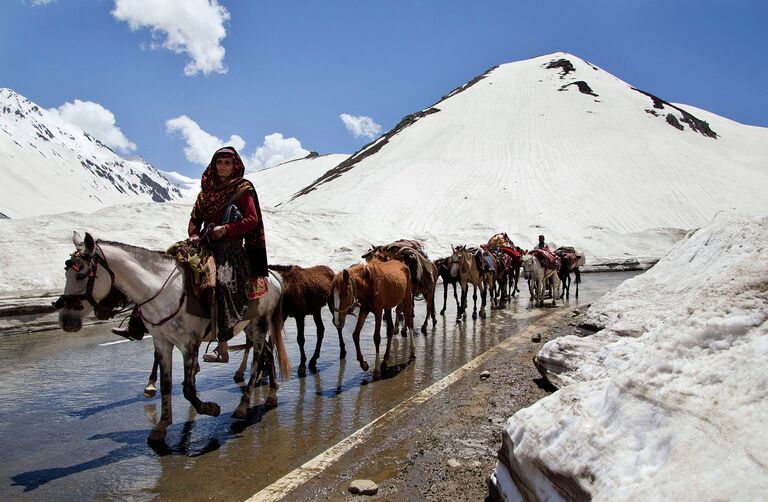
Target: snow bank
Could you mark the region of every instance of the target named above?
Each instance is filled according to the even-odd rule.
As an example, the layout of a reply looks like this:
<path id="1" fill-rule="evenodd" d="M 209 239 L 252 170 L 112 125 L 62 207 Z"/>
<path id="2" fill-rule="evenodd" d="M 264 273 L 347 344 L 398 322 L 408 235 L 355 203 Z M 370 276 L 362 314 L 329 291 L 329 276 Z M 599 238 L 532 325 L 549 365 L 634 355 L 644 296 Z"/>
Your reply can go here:
<path id="1" fill-rule="evenodd" d="M 499 461 L 490 481 L 492 492 L 514 500 L 518 491 L 527 499 L 593 498 L 600 500 L 715 500 L 754 499 L 768 492 L 768 433 L 763 426 L 768 419 L 768 273 L 764 258 L 768 244 L 768 214 L 750 218 L 721 213 L 711 225 L 687 236 L 650 270 L 624 283 L 590 307 L 586 321 L 604 329 L 589 338 L 565 337 L 547 343 L 538 356 L 542 364 L 556 369 L 556 380 L 567 386 L 510 418 L 505 427 Z"/>

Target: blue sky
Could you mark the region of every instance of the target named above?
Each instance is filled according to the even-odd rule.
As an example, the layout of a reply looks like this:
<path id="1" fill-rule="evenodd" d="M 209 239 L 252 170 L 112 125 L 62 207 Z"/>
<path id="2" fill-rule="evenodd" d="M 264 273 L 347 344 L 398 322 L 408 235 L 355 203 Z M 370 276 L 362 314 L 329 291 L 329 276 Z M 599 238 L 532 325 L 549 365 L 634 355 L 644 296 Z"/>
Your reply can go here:
<path id="1" fill-rule="evenodd" d="M 368 134 L 388 130 L 406 115 L 436 102 L 441 96 L 492 66 L 564 50 L 594 63 L 627 82 L 667 100 L 694 105 L 746 124 L 768 126 L 768 58 L 764 55 L 768 42 L 768 2 L 740 0 L 723 1 L 655 0 L 400 1 L 326 0 L 299 1 L 215 0 L 5 0 L 0 25 L 0 87 L 8 87 L 46 108 L 59 108 L 64 117 L 103 125 L 109 111 L 123 136 L 113 147 L 128 155 L 141 155 L 161 169 L 199 178 L 202 161 L 212 153 L 211 141 L 235 142 L 256 168 L 299 148 L 324 153 L 353 153 L 371 139 L 353 135 L 339 115 L 370 118 Z M 163 47 L 168 32 L 181 33 L 180 54 Z M 96 103 L 89 108 L 74 100 Z"/>

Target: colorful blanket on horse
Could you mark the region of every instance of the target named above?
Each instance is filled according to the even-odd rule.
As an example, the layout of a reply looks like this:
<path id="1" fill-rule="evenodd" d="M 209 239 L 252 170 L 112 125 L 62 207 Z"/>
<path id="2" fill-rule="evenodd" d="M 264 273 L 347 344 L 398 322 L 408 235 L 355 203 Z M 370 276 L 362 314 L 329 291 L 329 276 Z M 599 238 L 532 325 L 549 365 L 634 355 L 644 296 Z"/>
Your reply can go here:
<path id="1" fill-rule="evenodd" d="M 573 247 L 558 247 L 554 253 L 563 260 L 567 260 L 569 263 L 569 268 L 574 269 L 577 265 L 580 257 L 581 257 Z"/>
<path id="2" fill-rule="evenodd" d="M 418 252 L 426 258 L 428 258 L 427 254 L 422 244 L 415 240 L 401 239 L 379 247 L 382 251 L 395 253 L 403 248 L 409 248 L 414 250 Z"/>
<path id="3" fill-rule="evenodd" d="M 497 247 L 501 248 L 505 247 L 514 249 L 514 246 L 511 240 L 505 232 L 501 232 L 492 236 L 488 241 L 486 245 L 488 247 Z"/>
<path id="4" fill-rule="evenodd" d="M 536 248 L 529 253 L 536 257 L 541 265 L 548 269 L 558 269 L 560 265 L 560 258 L 547 248 Z"/>

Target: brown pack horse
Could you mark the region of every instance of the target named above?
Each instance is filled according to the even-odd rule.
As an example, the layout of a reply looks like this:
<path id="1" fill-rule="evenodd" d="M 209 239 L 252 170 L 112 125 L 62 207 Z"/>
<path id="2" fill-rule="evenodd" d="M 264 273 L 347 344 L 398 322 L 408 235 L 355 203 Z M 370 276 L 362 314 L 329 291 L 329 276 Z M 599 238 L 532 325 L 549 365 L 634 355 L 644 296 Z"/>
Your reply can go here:
<path id="1" fill-rule="evenodd" d="M 445 314 L 448 290 L 448 286 L 452 284 L 453 290 L 453 296 L 456 302 L 457 307 L 457 311 L 459 311 L 460 307 L 456 286 L 458 281 L 458 276 L 451 275 L 451 257 L 446 257 L 435 260 L 434 263 L 440 279 L 442 280 L 444 288 L 444 299 L 443 306 L 440 312 L 440 316 Z"/>
<path id="2" fill-rule="evenodd" d="M 457 323 L 466 317 L 467 300 L 468 288 L 469 284 L 473 284 L 473 298 L 474 304 L 472 318 L 477 319 L 477 289 L 481 288 L 481 301 L 480 316 L 483 320 L 486 316 L 485 310 L 486 304 L 487 291 L 493 288 L 493 276 L 484 272 L 478 262 L 481 258 L 476 254 L 480 251 L 476 249 L 469 249 L 464 245 L 452 247 L 451 264 L 451 275 L 458 276 L 462 291 L 461 307 L 457 313 Z"/>
<path id="3" fill-rule="evenodd" d="M 404 263 L 395 260 L 384 262 L 374 258 L 370 263 L 355 265 L 336 274 L 333 281 L 329 301 L 329 307 L 333 315 L 333 323 L 340 331 L 343 327 L 347 315 L 352 313 L 355 307 L 359 307 L 359 315 L 353 334 L 357 357 L 363 371 L 367 371 L 369 366 L 360 349 L 360 334 L 368 313 L 373 313 L 375 321 L 374 340 L 376 351 L 376 360 L 373 372 L 374 381 L 380 379 L 382 371 L 386 369 L 394 330 L 394 325 L 391 315 L 391 309 L 401 305 L 404 311 L 406 324 L 410 335 L 410 360 L 415 359 L 415 345 L 413 339 L 412 290 L 409 269 Z M 387 320 L 387 346 L 381 363 L 379 363 L 382 314 Z"/>
<path id="4" fill-rule="evenodd" d="M 295 319 L 297 330 L 297 341 L 299 346 L 301 360 L 297 371 L 299 376 L 306 376 L 307 359 L 304 347 L 305 342 L 304 329 L 305 325 L 304 320 L 307 315 L 312 315 L 316 328 L 316 343 L 313 355 L 309 361 L 308 368 L 312 371 L 317 371 L 316 363 L 319 357 L 325 330 L 321 314 L 322 307 L 327 304 L 331 289 L 331 284 L 335 275 L 332 269 L 324 265 L 320 265 L 306 268 L 295 265 L 270 265 L 269 269 L 278 272 L 283 280 L 283 304 L 282 308 L 284 319 L 291 317 Z M 246 343 L 243 347 L 245 351 L 241 364 L 234 376 L 234 381 L 241 384 L 244 380 L 243 376 L 247 365 L 250 344 Z M 340 351 L 339 359 L 344 359 L 346 355 L 345 345 L 343 339 L 341 329 L 337 329 Z"/>
<path id="5" fill-rule="evenodd" d="M 410 271 L 413 297 L 421 295 L 426 302 L 426 316 L 421 328 L 422 334 L 426 334 L 429 320 L 431 319 L 434 328 L 436 320 L 434 299 L 438 275 L 436 265 L 427 258 L 416 248 L 409 245 L 397 247 L 397 243 L 402 242 L 411 243 L 417 241 L 396 241 L 395 243 L 385 246 L 374 247 L 362 257 L 369 261 L 375 258 L 381 261 L 397 260 L 405 263 Z M 402 336 L 407 336 L 405 323 L 402 329 Z M 396 323 L 396 331 L 400 319 Z"/>

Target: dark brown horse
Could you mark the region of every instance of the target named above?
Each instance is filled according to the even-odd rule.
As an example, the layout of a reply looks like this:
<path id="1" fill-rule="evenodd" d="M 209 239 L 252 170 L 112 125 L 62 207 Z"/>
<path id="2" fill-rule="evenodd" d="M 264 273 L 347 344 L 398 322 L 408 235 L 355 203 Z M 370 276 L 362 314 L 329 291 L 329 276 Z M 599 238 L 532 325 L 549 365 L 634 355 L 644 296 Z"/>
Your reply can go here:
<path id="1" fill-rule="evenodd" d="M 323 265 L 306 268 L 294 265 L 269 265 L 270 269 L 279 273 L 283 280 L 283 313 L 284 319 L 291 317 L 295 319 L 297 330 L 297 340 L 300 350 L 301 358 L 298 370 L 299 376 L 304 376 L 306 372 L 306 364 L 304 322 L 306 316 L 311 315 L 314 320 L 317 335 L 315 349 L 308 366 L 311 371 L 316 371 L 316 363 L 319 357 L 325 330 L 321 314 L 322 307 L 327 304 L 331 289 L 331 284 L 335 275 L 332 269 Z M 244 357 L 240 367 L 235 374 L 234 379 L 238 383 L 243 382 L 243 377 L 247 362 L 248 351 L 250 347 L 246 344 Z M 341 330 L 338 329 L 340 352 L 340 360 L 345 358 L 346 352 Z"/>
<path id="2" fill-rule="evenodd" d="M 410 333 L 410 360 L 415 359 L 415 345 L 413 339 L 412 290 L 409 268 L 403 263 L 395 260 L 384 262 L 374 258 L 370 263 L 355 265 L 336 274 L 333 280 L 329 303 L 329 307 L 333 314 L 333 324 L 340 330 L 344 327 L 346 316 L 359 306 L 359 315 L 353 334 L 358 360 L 363 371 L 367 371 L 369 367 L 360 349 L 360 333 L 368 314 L 373 313 L 375 318 L 374 341 L 376 348 L 376 359 L 373 375 L 375 380 L 380 379 L 382 371 L 386 369 L 394 330 L 394 324 L 391 317 L 391 309 L 401 305 L 404 311 L 406 324 Z M 379 366 L 379 351 L 382 314 L 387 321 L 387 348 Z"/>
<path id="3" fill-rule="evenodd" d="M 444 257 L 446 258 L 441 258 L 434 261 L 437 271 L 439 277 L 442 281 L 444 288 L 444 301 L 443 306 L 440 312 L 440 315 L 444 315 L 446 308 L 448 286 L 452 284 L 453 290 L 453 294 L 457 307 L 457 312 L 460 308 L 460 304 L 457 292 L 457 285 L 459 280 L 458 276 L 451 275 L 451 257 Z"/>
<path id="4" fill-rule="evenodd" d="M 571 283 L 570 273 L 574 272 L 576 280 L 576 288 L 575 297 L 578 298 L 579 292 L 579 285 L 581 282 L 579 266 L 580 267 L 586 264 L 586 259 L 583 253 L 579 252 L 572 247 L 560 247 L 555 250 L 555 254 L 561 258 L 558 275 L 563 287 L 559 299 L 569 298 L 570 287 Z"/>

